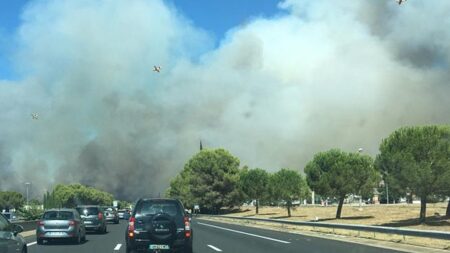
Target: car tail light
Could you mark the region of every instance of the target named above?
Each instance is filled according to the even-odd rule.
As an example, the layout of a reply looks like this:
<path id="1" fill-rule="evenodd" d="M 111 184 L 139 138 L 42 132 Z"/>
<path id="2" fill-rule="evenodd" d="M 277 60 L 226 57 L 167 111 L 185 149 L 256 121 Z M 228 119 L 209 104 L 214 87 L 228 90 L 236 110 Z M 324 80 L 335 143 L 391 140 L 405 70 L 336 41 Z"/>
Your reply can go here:
<path id="1" fill-rule="evenodd" d="M 130 217 L 128 227 L 128 236 L 130 237 L 134 237 L 135 223 L 135 217 Z"/>
<path id="2" fill-rule="evenodd" d="M 103 215 L 100 211 L 98 214 L 98 219 L 101 220 L 103 219 Z"/>
<path id="3" fill-rule="evenodd" d="M 72 220 L 69 221 L 69 226 L 75 226 L 76 225 L 76 221 Z"/>
<path id="4" fill-rule="evenodd" d="M 184 218 L 185 230 L 185 237 L 187 238 L 191 237 L 191 233 L 190 224 L 189 217 L 185 216 Z"/>
<path id="5" fill-rule="evenodd" d="M 38 221 L 37 224 L 37 226 L 44 226 L 44 222 L 42 221 Z"/>

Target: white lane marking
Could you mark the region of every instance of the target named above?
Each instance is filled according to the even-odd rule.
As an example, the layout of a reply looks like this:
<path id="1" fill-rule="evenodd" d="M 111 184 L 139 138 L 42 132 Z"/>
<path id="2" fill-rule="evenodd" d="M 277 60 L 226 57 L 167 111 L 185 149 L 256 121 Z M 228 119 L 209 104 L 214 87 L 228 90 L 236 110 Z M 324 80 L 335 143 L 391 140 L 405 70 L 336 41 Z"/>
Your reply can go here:
<path id="1" fill-rule="evenodd" d="M 116 251 L 120 250 L 120 249 L 122 245 L 123 244 L 117 244 L 115 248 L 113 249 Z"/>
<path id="2" fill-rule="evenodd" d="M 276 239 L 264 236 L 262 236 L 245 232 L 231 229 L 221 227 L 209 224 L 198 222 L 198 224 L 202 225 L 216 228 L 224 230 L 233 232 L 247 235 L 259 238 L 265 239 L 282 243 L 288 244 L 291 242 Z"/>
<path id="3" fill-rule="evenodd" d="M 218 252 L 222 252 L 222 250 L 212 245 L 206 245 L 209 247 Z"/>
<path id="4" fill-rule="evenodd" d="M 37 242 L 35 241 L 30 243 L 29 244 L 28 242 L 27 247 L 37 244 Z"/>

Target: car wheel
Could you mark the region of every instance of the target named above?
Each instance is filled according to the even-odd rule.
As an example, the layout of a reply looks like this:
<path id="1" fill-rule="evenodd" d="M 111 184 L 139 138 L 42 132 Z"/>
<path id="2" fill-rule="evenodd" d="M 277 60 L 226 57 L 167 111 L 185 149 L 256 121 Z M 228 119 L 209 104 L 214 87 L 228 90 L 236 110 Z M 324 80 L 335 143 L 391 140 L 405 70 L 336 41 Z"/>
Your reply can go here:
<path id="1" fill-rule="evenodd" d="M 133 249 L 128 248 L 130 247 L 126 247 L 126 253 L 135 253 L 137 252 Z"/>
<path id="2" fill-rule="evenodd" d="M 27 253 L 27 246 L 25 245 L 22 249 L 21 253 Z"/>
<path id="3" fill-rule="evenodd" d="M 75 239 L 74 237 L 74 243 L 77 244 L 81 244 L 81 236 L 80 231 Z"/>
<path id="4" fill-rule="evenodd" d="M 108 233 L 107 232 L 107 226 L 105 224 L 103 231 L 104 234 Z"/>
<path id="5" fill-rule="evenodd" d="M 185 246 L 183 253 L 192 253 L 193 251 L 193 247 L 194 246 L 190 245 L 186 247 Z"/>
<path id="6" fill-rule="evenodd" d="M 37 244 L 39 245 L 43 245 L 44 241 L 43 243 L 43 239 L 37 239 Z"/>

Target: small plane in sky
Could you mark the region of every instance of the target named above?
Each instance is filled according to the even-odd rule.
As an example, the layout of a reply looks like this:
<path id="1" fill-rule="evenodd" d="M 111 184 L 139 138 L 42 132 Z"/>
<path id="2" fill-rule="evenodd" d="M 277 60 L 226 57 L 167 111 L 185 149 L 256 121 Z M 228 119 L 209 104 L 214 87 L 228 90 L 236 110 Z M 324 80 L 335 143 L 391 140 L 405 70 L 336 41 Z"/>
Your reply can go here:
<path id="1" fill-rule="evenodd" d="M 32 113 L 31 115 L 33 120 L 37 120 L 39 117 L 40 116 L 36 113 Z"/>
<path id="2" fill-rule="evenodd" d="M 401 3 L 408 1 L 406 0 L 396 0 L 399 5 L 403 4 Z"/>
<path id="3" fill-rule="evenodd" d="M 159 66 L 154 66 L 154 67 L 153 71 L 156 72 L 160 73 L 161 69 L 161 67 Z"/>

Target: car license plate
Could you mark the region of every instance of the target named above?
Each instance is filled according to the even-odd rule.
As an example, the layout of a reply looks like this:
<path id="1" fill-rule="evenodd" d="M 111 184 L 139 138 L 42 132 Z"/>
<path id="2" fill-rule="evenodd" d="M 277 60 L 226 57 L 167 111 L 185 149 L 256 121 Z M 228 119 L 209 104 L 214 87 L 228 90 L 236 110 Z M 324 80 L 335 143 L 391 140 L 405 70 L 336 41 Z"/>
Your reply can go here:
<path id="1" fill-rule="evenodd" d="M 63 232 L 48 232 L 48 235 L 53 236 L 62 236 L 66 234 Z"/>
<path id="2" fill-rule="evenodd" d="M 92 221 L 84 221 L 84 224 L 92 224 Z"/>
<path id="3" fill-rule="evenodd" d="M 170 249 L 169 246 L 170 245 L 153 245 L 155 244 L 151 245 L 150 244 L 149 249 L 162 249 L 166 250 Z"/>

